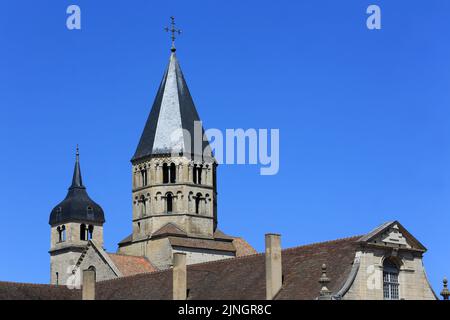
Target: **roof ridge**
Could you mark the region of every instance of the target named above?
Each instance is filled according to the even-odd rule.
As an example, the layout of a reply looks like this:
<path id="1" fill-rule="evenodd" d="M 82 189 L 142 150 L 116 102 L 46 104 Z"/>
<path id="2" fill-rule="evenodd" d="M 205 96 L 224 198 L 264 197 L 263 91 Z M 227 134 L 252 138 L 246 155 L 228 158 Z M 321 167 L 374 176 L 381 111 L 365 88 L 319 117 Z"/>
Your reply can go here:
<path id="1" fill-rule="evenodd" d="M 24 286 L 31 286 L 40 287 L 45 286 L 50 287 L 61 288 L 65 288 L 69 290 L 72 290 L 65 285 L 59 285 L 44 283 L 34 283 L 26 282 L 8 281 L 0 281 L 0 284 L 8 284 Z"/>
<path id="2" fill-rule="evenodd" d="M 114 255 L 127 257 L 140 258 L 146 258 L 145 256 L 129 255 L 121 253 L 115 253 L 105 252 L 109 255 Z"/>
<path id="3" fill-rule="evenodd" d="M 227 261 L 231 261 L 247 259 L 254 258 L 260 256 L 265 256 L 265 251 L 238 257 L 219 259 L 220 260 L 209 261 L 193 264 L 187 265 L 187 268 L 194 266 L 199 266 L 208 265 L 226 262 Z M 322 244 L 328 244 L 342 241 L 346 240 L 357 239 L 361 237 L 360 235 L 355 236 L 345 237 L 327 241 L 319 242 L 287 248 L 282 250 L 282 252 L 290 251 L 301 248 L 306 248 L 311 247 Z M 151 274 L 160 273 L 168 271 L 172 269 L 170 266 L 169 268 L 150 272 L 146 272 L 128 276 L 112 279 L 100 281 L 101 282 L 118 280 L 124 278 L 143 276 Z"/>
<path id="4" fill-rule="evenodd" d="M 311 247 L 323 244 L 327 244 L 344 241 L 349 240 L 358 239 L 363 236 L 359 235 L 356 235 L 358 236 L 352 236 L 339 238 L 337 239 L 319 242 L 314 242 L 309 244 L 301 245 L 293 247 L 285 248 L 287 249 L 282 249 L 282 253 L 284 251 L 289 251 L 301 248 L 304 248 Z"/>
<path id="5" fill-rule="evenodd" d="M 127 276 L 125 276 L 109 279 L 98 281 L 98 283 L 102 283 L 116 281 L 127 278 L 125 279 L 135 278 L 141 276 L 152 274 L 161 273 L 171 270 L 173 268 L 168 268 L 166 269 L 158 270 L 147 272 L 139 273 Z"/>
<path id="6" fill-rule="evenodd" d="M 305 245 L 301 245 L 293 247 L 286 248 L 281 250 L 283 252 L 289 251 L 301 248 L 305 248 L 314 246 L 322 244 L 328 244 L 330 243 L 344 241 L 344 240 L 357 239 L 362 236 L 357 236 L 345 237 L 327 241 L 313 243 Z M 212 264 L 221 262 L 225 261 L 242 259 L 265 255 L 265 252 L 257 252 L 257 253 L 241 256 L 232 258 L 232 259 L 228 258 L 211 261 L 202 262 L 200 263 L 192 264 L 189 266 L 196 266 L 201 265 Z"/>

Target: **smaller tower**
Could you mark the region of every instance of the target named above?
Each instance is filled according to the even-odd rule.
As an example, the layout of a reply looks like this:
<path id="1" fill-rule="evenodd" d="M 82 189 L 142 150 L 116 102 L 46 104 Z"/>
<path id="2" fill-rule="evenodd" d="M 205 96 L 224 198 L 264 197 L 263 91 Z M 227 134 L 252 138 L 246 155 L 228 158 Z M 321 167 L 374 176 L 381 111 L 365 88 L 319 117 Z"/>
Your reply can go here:
<path id="1" fill-rule="evenodd" d="M 51 229 L 51 244 L 50 249 L 51 275 L 50 279 L 51 284 L 58 284 L 63 285 L 67 283 L 67 279 L 71 276 L 72 269 L 89 240 L 95 240 L 98 245 L 103 246 L 103 225 L 105 221 L 103 209 L 90 198 L 82 181 L 79 158 L 79 151 L 77 146 L 75 167 L 71 186 L 69 188 L 66 198 L 51 211 L 49 222 Z"/>

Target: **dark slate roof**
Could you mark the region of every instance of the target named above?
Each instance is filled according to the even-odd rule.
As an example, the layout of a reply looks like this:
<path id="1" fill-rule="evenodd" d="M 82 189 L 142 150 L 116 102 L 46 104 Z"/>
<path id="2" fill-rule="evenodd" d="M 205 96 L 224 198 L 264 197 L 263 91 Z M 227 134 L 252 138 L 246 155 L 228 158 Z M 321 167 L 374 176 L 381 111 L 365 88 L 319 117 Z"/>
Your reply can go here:
<path id="1" fill-rule="evenodd" d="M 131 234 L 129 235 L 120 241 L 118 244 L 120 247 L 123 244 L 127 244 L 131 242 L 132 242 L 133 238 L 133 234 Z"/>
<path id="2" fill-rule="evenodd" d="M 65 286 L 61 286 L 41 284 L 15 283 L 16 282 L 0 282 L 0 300 L 81 300 L 81 290 L 72 290 Z"/>
<path id="3" fill-rule="evenodd" d="M 210 240 L 212 239 L 189 238 L 187 237 L 169 236 L 168 239 L 171 245 L 175 247 L 194 248 L 207 250 L 226 251 L 233 253 L 236 251 L 232 241 L 218 239 Z"/>
<path id="4" fill-rule="evenodd" d="M 132 159 L 134 161 L 154 155 L 159 154 L 172 154 L 172 152 L 188 154 L 205 155 L 205 157 L 211 157 L 211 149 L 208 142 L 202 140 L 200 145 L 203 150 L 194 150 L 194 122 L 200 120 L 192 98 L 175 54 L 175 52 L 172 52 L 169 63 L 159 88 L 146 124 L 135 153 Z M 189 135 L 182 134 L 181 128 L 189 132 Z M 202 136 L 204 133 L 203 127 L 201 128 Z"/>
<path id="5" fill-rule="evenodd" d="M 77 148 L 76 160 L 72 182 L 65 199 L 54 208 L 51 212 L 49 220 L 49 225 L 55 225 L 70 222 L 77 222 L 96 223 L 103 224 L 105 221 L 103 209 L 89 197 L 85 187 L 82 182 L 82 178 L 79 159 L 79 153 Z M 93 210 L 88 210 L 89 207 Z"/>
<path id="6" fill-rule="evenodd" d="M 350 273 L 355 256 L 358 236 L 350 238 L 286 249 L 282 251 L 282 259 L 284 282 L 281 290 L 275 299 L 314 299 L 318 296 L 320 289 L 319 279 L 321 275 L 321 267 L 323 263 L 327 264 L 327 274 L 331 281 L 328 287 L 334 294 L 341 289 Z M 189 295 L 188 299 L 244 300 L 249 299 L 265 299 L 265 257 L 263 253 L 243 257 L 191 265 L 187 266 L 187 272 Z M 172 269 L 99 282 L 97 286 L 97 299 L 156 299 L 172 299 Z"/>

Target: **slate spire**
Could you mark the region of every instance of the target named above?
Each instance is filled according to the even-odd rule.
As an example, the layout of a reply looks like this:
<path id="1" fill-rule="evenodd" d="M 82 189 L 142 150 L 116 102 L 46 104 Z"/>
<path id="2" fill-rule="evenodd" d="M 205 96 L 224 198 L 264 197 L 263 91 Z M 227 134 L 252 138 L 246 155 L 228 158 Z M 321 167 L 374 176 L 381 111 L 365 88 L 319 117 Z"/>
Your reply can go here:
<path id="1" fill-rule="evenodd" d="M 95 202 L 90 198 L 82 181 L 79 156 L 79 149 L 77 145 L 76 154 L 76 158 L 72 181 L 72 183 L 64 200 L 57 205 L 51 212 L 49 222 L 50 225 L 55 225 L 68 222 L 78 222 L 89 223 L 91 222 L 101 224 L 105 223 L 104 213 L 103 209 Z"/>
<path id="2" fill-rule="evenodd" d="M 81 171 L 80 167 L 79 154 L 79 148 L 77 144 L 76 151 L 76 159 L 73 176 L 72 183 L 70 187 L 71 188 L 84 188 L 82 181 Z"/>
<path id="3" fill-rule="evenodd" d="M 172 51 L 170 56 L 169 63 L 162 80 L 136 151 L 131 162 L 144 158 L 156 155 L 179 153 L 186 155 L 194 155 L 198 156 L 212 157 L 210 147 L 206 137 L 204 138 L 204 131 L 200 123 L 200 119 L 179 64 L 178 60 L 174 51 Z M 197 130 L 193 130 L 196 126 Z"/>

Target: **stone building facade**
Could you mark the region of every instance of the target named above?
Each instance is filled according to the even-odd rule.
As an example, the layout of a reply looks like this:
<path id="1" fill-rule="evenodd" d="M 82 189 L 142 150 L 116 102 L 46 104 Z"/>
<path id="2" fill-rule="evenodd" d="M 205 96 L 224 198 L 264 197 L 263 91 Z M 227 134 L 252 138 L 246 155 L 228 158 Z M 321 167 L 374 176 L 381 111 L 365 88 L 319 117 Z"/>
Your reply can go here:
<path id="1" fill-rule="evenodd" d="M 267 249 L 265 254 L 259 254 L 242 238 L 228 236 L 218 229 L 217 186 L 217 164 L 213 155 L 173 48 L 165 72 L 132 161 L 131 226 L 132 232 L 120 242 L 116 253 L 106 252 L 103 247 L 103 227 L 105 220 L 103 209 L 90 198 L 82 181 L 78 148 L 72 182 L 66 198 L 53 209 L 50 215 L 50 287 L 21 287 L 12 292 L 10 284 L 0 283 L 0 298 L 13 294 L 52 299 L 51 292 L 57 292 L 61 299 L 79 299 L 79 291 L 64 291 L 60 285 L 80 286 L 84 270 L 95 271 L 95 278 L 101 289 L 98 299 L 170 299 L 174 256 L 182 254 L 187 263 L 189 299 L 331 299 L 335 300 L 376 299 L 398 300 L 403 299 L 437 299 L 427 279 L 422 260 L 426 248 L 397 221 L 387 222 L 365 235 L 281 250 L 281 246 Z M 278 240 L 267 242 L 280 245 Z M 209 275 L 207 282 L 204 277 L 206 271 Z M 265 290 L 270 286 L 270 294 Z"/>
<path id="2" fill-rule="evenodd" d="M 227 236 L 217 228 L 217 186 L 216 177 L 217 163 L 212 154 L 208 141 L 176 56 L 173 47 L 168 64 L 132 161 L 132 233 L 119 243 L 117 253 L 106 253 L 103 249 L 103 224 L 105 220 L 102 208 L 90 199 L 82 182 L 78 148 L 73 180 L 66 199 L 52 210 L 50 219 L 51 231 L 51 284 L 64 284 L 79 281 L 76 276 L 84 267 L 97 269 L 97 279 L 106 279 L 124 276 L 115 262 L 113 256 L 123 256 L 122 260 L 135 261 L 137 257 L 144 258 L 150 269 L 160 270 L 172 267 L 173 254 L 179 252 L 186 253 L 188 264 L 225 259 L 255 253 L 254 249 L 241 238 Z"/>

